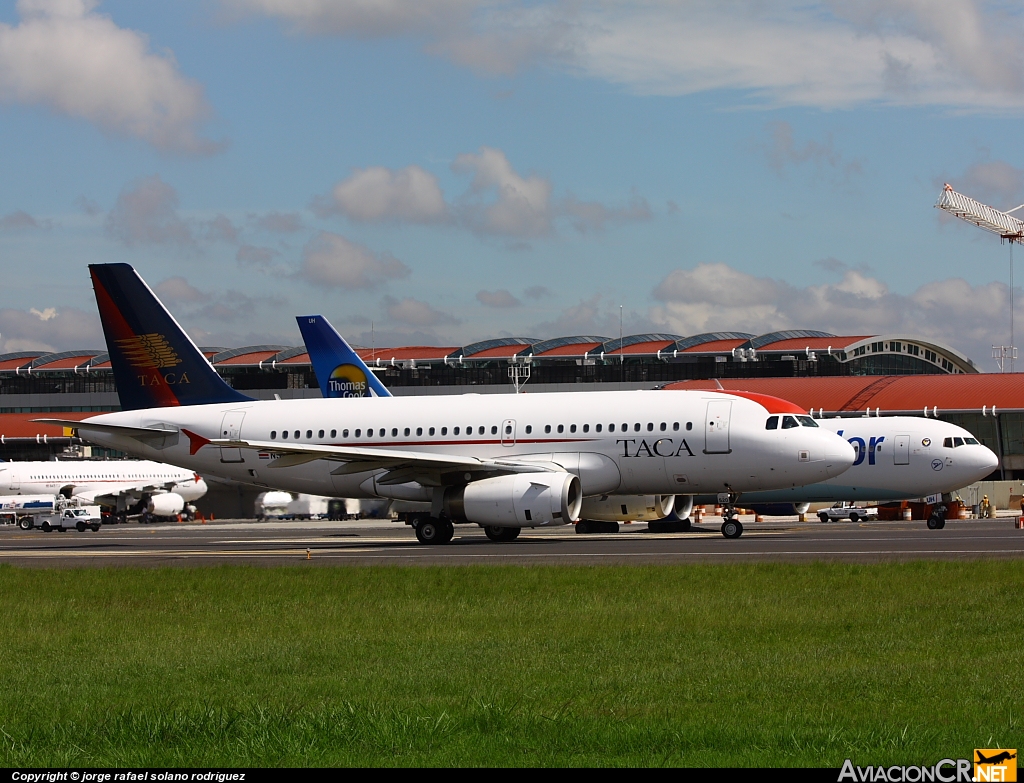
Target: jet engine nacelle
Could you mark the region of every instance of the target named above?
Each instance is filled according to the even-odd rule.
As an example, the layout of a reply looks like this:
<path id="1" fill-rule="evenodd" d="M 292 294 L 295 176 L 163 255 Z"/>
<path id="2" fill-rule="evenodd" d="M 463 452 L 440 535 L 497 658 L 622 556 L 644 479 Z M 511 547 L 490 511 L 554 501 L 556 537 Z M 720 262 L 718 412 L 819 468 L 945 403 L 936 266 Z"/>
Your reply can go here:
<path id="1" fill-rule="evenodd" d="M 646 521 L 662 519 L 672 514 L 676 501 L 676 496 L 668 495 L 604 495 L 584 498 L 580 514 L 581 518 L 589 520 L 614 521 Z M 690 496 L 678 496 L 683 499 Z M 692 508 L 692 497 L 690 503 Z"/>
<path id="2" fill-rule="evenodd" d="M 581 480 L 573 474 L 559 472 L 521 473 L 479 480 L 463 486 L 450 488 L 444 492 L 443 512 L 453 521 L 466 521 L 488 526 L 505 527 L 529 527 L 575 523 L 579 517 L 582 500 Z"/>
<path id="3" fill-rule="evenodd" d="M 694 504 L 694 499 L 692 495 L 676 495 L 674 501 L 672 512 L 678 520 L 683 520 L 687 519 L 691 516 Z"/>
<path id="4" fill-rule="evenodd" d="M 153 515 L 159 517 L 173 517 L 181 513 L 184 508 L 184 499 L 178 494 L 172 492 L 168 492 L 151 496 L 146 507 L 148 512 Z"/>

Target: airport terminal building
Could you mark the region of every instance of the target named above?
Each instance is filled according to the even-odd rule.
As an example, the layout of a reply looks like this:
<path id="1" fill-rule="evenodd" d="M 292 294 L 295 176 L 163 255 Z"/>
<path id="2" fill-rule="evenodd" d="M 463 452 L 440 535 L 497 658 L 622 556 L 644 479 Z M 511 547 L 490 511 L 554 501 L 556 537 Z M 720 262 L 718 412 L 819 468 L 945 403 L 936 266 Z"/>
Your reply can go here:
<path id="1" fill-rule="evenodd" d="M 506 337 L 460 346 L 416 346 L 356 349 L 394 395 L 485 393 L 514 393 L 511 375 L 517 375 L 525 392 L 633 389 L 718 388 L 757 391 L 787 398 L 821 416 L 908 414 L 934 416 L 963 426 L 1000 455 L 1002 462 L 997 478 L 1024 479 L 1024 375 L 981 373 L 969 358 L 947 346 L 907 334 L 840 336 L 813 330 L 790 330 L 756 336 L 740 332 L 718 332 L 694 335 L 641 334 L 612 339 L 595 335 L 569 336 L 546 340 Z M 24 352 L 0 355 L 0 459 L 47 459 L 73 442 L 68 431 L 31 422 L 41 415 L 79 419 L 95 413 L 120 409 L 108 356 L 98 349 L 56 353 Z M 212 365 L 233 388 L 258 399 L 320 397 L 318 383 L 304 347 L 259 345 L 236 348 L 203 348 Z"/>

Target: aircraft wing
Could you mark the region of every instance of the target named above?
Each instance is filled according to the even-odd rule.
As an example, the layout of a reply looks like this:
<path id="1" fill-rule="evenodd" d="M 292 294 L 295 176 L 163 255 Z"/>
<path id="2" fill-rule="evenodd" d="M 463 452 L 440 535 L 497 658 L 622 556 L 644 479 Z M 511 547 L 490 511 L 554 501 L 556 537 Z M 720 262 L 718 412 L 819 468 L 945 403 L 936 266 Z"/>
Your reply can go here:
<path id="1" fill-rule="evenodd" d="M 106 486 L 92 490 L 78 491 L 72 490 L 72 496 L 91 503 L 101 501 L 111 506 L 119 496 L 126 494 L 135 494 L 140 495 L 146 493 L 161 492 L 169 488 L 175 482 L 168 482 L 164 484 L 145 484 L 124 482 L 120 484 Z"/>
<path id="2" fill-rule="evenodd" d="M 436 486 L 447 483 L 442 476 L 450 473 L 493 474 L 531 472 L 547 472 L 561 468 L 543 463 L 512 459 L 486 459 L 467 456 L 390 449 L 308 444 L 286 444 L 276 441 L 257 441 L 217 439 L 209 441 L 210 445 L 225 448 L 237 448 L 270 452 L 275 455 L 268 468 L 291 467 L 322 459 L 344 463 L 331 472 L 335 475 L 387 470 L 387 476 L 378 479 L 379 484 L 397 484 L 413 481 Z"/>
<path id="3" fill-rule="evenodd" d="M 164 428 L 141 428 L 110 424 L 92 423 L 87 420 L 81 421 L 45 418 L 31 420 L 34 422 L 54 425 L 76 429 L 86 437 L 91 432 L 129 437 L 145 442 L 158 441 L 177 437 L 179 430 Z"/>

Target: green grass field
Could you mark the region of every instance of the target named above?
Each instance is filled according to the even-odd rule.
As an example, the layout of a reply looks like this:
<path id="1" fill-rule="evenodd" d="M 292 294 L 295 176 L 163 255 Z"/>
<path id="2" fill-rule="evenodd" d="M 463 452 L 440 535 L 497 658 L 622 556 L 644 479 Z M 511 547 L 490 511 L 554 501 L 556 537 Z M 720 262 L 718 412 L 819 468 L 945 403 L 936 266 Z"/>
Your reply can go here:
<path id="1" fill-rule="evenodd" d="M 836 564 L 660 567 L 252 568 L 33 570 L 0 566 L 0 765 L 812 765 L 923 763 L 970 754 L 974 747 L 1019 747 L 1021 743 L 1024 571 L 1019 561 L 922 562 L 865 566 Z"/>

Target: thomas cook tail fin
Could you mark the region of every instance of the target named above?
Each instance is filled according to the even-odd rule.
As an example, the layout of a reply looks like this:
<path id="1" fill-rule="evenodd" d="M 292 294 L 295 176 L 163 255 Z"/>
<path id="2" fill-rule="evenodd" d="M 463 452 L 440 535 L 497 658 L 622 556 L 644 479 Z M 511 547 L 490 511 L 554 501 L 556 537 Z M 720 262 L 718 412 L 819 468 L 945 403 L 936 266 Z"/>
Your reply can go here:
<path id="1" fill-rule="evenodd" d="M 325 317 L 317 315 L 296 318 L 324 398 L 375 396 L 380 397 L 392 397 L 390 393 Z"/>
<path id="2" fill-rule="evenodd" d="M 227 385 L 137 272 L 129 264 L 93 264 L 89 268 L 121 406 L 125 410 L 159 407 L 245 401 L 251 400 Z"/>

